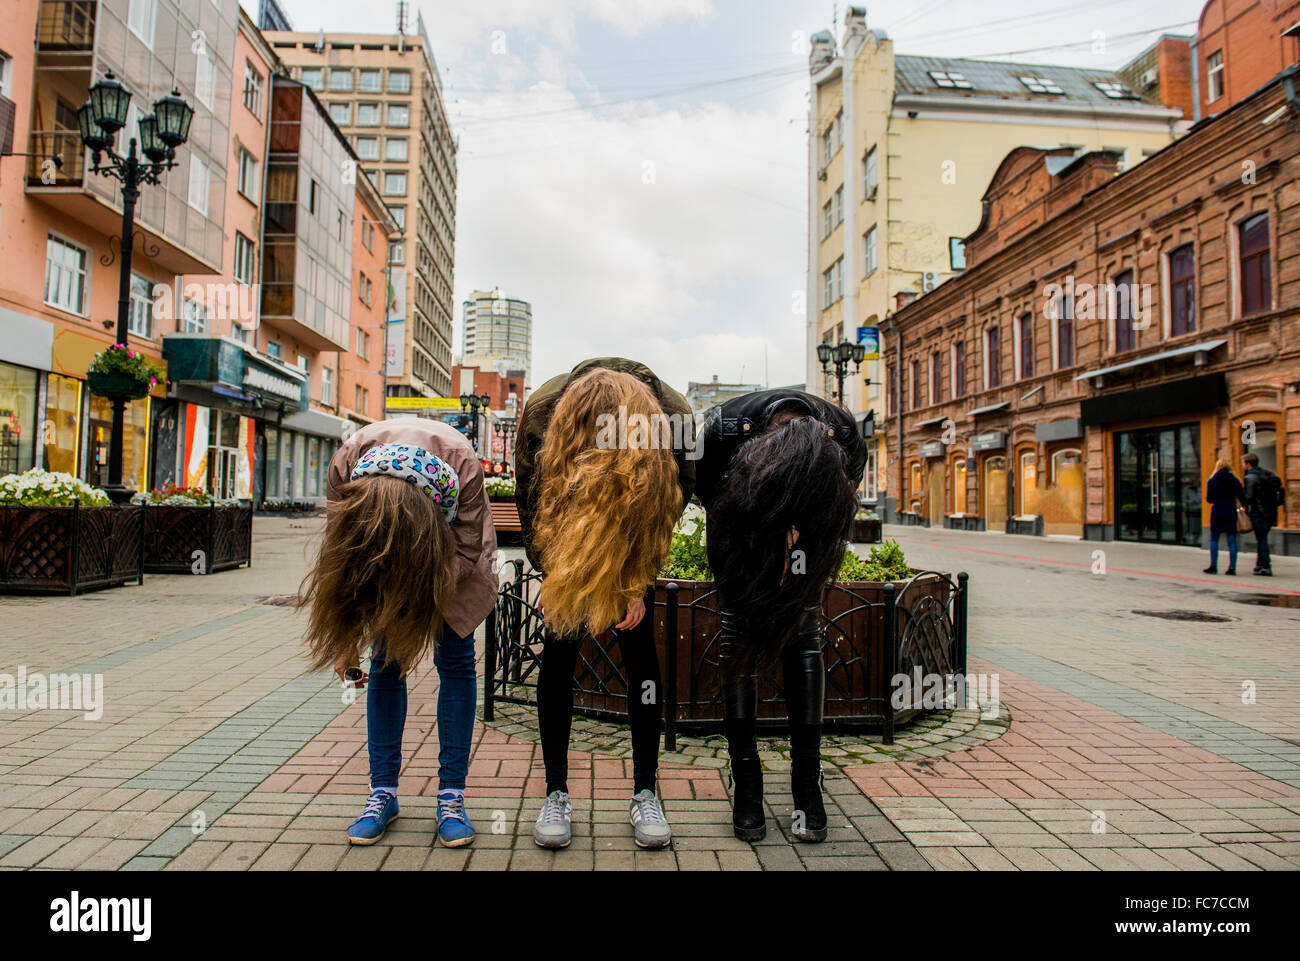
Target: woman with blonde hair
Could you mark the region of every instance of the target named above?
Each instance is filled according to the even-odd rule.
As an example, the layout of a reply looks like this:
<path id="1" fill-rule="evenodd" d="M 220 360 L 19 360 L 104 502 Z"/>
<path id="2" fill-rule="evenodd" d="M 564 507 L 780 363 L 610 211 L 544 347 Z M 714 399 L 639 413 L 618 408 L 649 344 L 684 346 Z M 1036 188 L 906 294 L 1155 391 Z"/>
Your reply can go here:
<path id="1" fill-rule="evenodd" d="M 305 638 L 314 668 L 332 666 L 342 679 L 362 684 L 359 666 L 362 649 L 372 650 L 366 713 L 371 792 L 361 814 L 347 830 L 350 844 L 367 845 L 377 842 L 399 812 L 397 789 L 407 702 L 406 676 L 432 647 L 439 676 L 437 719 L 439 745 L 438 837 L 446 847 L 471 844 L 475 834 L 464 800 L 476 704 L 474 631 L 493 608 L 498 581 L 493 566 L 496 542 L 477 454 L 461 433 L 441 422 L 411 418 L 373 423 L 354 433 L 333 456 L 328 470 L 326 527 L 320 553 L 300 592 L 300 606 L 310 610 Z"/>
<path id="2" fill-rule="evenodd" d="M 1238 550 L 1237 503 L 1246 506 L 1245 490 L 1242 482 L 1233 474 L 1227 461 L 1220 457 L 1215 463 L 1213 473 L 1207 482 L 1206 499 L 1211 505 L 1209 550 L 1210 554 L 1210 566 L 1203 571 L 1208 574 L 1218 574 L 1217 565 L 1220 535 L 1226 535 L 1229 553 L 1229 564 L 1224 575 L 1235 575 Z"/>
<path id="3" fill-rule="evenodd" d="M 552 632 L 542 654 L 537 693 L 547 796 L 533 832 L 537 845 L 557 849 L 570 844 L 572 807 L 567 782 L 567 755 L 573 711 L 573 682 L 579 644 L 584 636 L 614 628 L 626 674 L 634 774 L 629 816 L 638 846 L 655 849 L 671 843 L 671 832 L 655 789 L 662 713 L 660 669 L 646 604 L 652 604 L 655 579 L 669 548 L 673 528 L 691 494 L 694 481 L 692 417 L 688 403 L 643 365 L 620 357 L 584 361 L 567 374 L 554 377 L 532 394 L 520 417 L 516 455 L 516 497 L 527 558 L 544 575 L 538 602 Z"/>

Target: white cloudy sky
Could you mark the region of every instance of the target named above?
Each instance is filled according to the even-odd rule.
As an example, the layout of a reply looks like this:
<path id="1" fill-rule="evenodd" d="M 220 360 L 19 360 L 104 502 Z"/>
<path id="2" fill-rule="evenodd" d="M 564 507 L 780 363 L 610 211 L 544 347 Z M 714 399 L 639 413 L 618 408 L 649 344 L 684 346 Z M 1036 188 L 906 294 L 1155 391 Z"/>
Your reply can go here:
<path id="1" fill-rule="evenodd" d="M 680 389 L 691 379 L 790 384 L 803 380 L 803 317 L 792 311 L 792 294 L 806 285 L 806 57 L 799 40 L 831 25 L 836 5 L 808 0 L 415 0 L 431 37 L 459 146 L 459 197 L 455 256 L 456 348 L 460 347 L 459 305 L 472 289 L 497 286 L 534 304 L 534 385 L 588 356 L 621 355 L 643 360 Z M 958 56 L 1009 56 L 1022 61 L 1118 67 L 1164 31 L 1193 32 L 1201 0 L 1110 0 L 1034 3 L 1023 0 L 900 0 L 867 9 L 868 27 L 886 29 L 900 53 Z M 395 0 L 281 0 L 296 29 L 389 32 L 395 27 Z M 1105 32 L 1105 53 L 1093 52 L 1095 31 Z M 255 15 L 257 0 L 240 0 Z"/>

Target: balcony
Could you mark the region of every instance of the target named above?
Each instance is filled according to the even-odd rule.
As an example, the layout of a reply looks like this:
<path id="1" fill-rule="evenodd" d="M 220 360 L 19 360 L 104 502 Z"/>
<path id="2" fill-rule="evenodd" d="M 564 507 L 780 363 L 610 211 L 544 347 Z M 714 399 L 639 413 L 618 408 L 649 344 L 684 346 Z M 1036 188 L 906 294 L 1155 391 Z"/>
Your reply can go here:
<path id="1" fill-rule="evenodd" d="M 27 187 L 65 187 L 80 188 L 84 182 L 86 170 L 86 152 L 81 143 L 79 133 L 62 130 L 48 131 L 32 131 L 29 138 L 27 165 Z M 53 157 L 58 157 L 62 165 L 55 165 Z"/>
<path id="2" fill-rule="evenodd" d="M 41 3 L 36 38 L 37 50 L 41 52 L 88 52 L 93 48 L 97 3 L 92 0 L 45 0 Z"/>

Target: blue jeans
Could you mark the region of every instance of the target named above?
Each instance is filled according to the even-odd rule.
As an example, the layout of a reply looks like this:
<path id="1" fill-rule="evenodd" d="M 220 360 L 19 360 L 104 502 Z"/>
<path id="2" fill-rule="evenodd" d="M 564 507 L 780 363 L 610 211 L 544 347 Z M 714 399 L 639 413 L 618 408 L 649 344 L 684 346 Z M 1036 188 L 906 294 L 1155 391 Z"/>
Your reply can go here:
<path id="1" fill-rule="evenodd" d="M 467 778 L 477 695 L 475 646 L 473 636 L 461 637 L 445 625 L 433 660 L 439 676 L 437 719 L 439 741 L 439 789 L 464 789 Z M 401 749 L 407 706 L 407 685 L 398 667 L 383 660 L 383 650 L 381 641 L 375 644 L 367 689 L 367 730 L 371 788 L 386 787 L 396 789 L 402 760 Z"/>
<path id="2" fill-rule="evenodd" d="M 1210 555 L 1210 566 L 1217 569 L 1218 549 L 1218 541 L 1220 536 L 1226 536 L 1229 552 L 1229 568 L 1235 571 L 1238 551 L 1238 537 L 1236 532 L 1227 531 L 1216 533 L 1212 531 L 1209 545 Z"/>

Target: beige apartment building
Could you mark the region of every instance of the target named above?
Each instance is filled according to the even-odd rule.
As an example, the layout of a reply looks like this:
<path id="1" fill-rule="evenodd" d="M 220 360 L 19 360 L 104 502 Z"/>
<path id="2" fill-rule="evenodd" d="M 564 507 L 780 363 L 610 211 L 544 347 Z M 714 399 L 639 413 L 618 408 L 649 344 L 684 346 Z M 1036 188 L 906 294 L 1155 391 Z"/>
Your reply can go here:
<path id="1" fill-rule="evenodd" d="M 457 174 L 456 143 L 449 126 L 436 64 L 422 21 L 417 20 L 417 32 L 386 35 L 263 31 L 281 61 L 326 104 L 332 120 L 349 139 L 363 169 L 377 185 L 403 235 L 391 245 L 392 297 L 389 315 L 387 387 L 388 396 L 446 396 L 450 394 L 453 341 L 453 263 Z"/>
<path id="2" fill-rule="evenodd" d="M 810 391 L 830 397 L 836 393 L 836 377 L 824 375 L 816 354 L 818 344 L 857 340 L 858 327 L 880 327 L 881 350 L 895 348 L 888 318 L 898 305 L 931 290 L 964 270 L 963 240 L 982 223 L 984 193 L 1005 155 L 1019 146 L 1071 146 L 1079 153 L 1107 148 L 1121 154 L 1121 169 L 1133 166 L 1166 145 L 1187 126 L 1178 109 L 1144 102 L 1125 86 L 1115 71 L 895 54 L 893 43 L 881 30 L 868 30 L 864 8 L 848 7 L 841 39 L 826 30 L 813 35 L 810 56 L 809 172 L 809 239 L 806 333 L 806 379 Z M 843 403 L 864 425 L 870 451 L 865 498 L 885 504 L 889 461 L 896 456 L 894 438 L 886 439 L 883 372 L 879 360 L 867 360 L 858 375 L 846 378 Z"/>
<path id="3" fill-rule="evenodd" d="M 499 287 L 489 291 L 474 290 L 462 305 L 464 330 L 462 366 L 492 371 L 504 375 L 512 371 L 522 371 L 525 389 L 531 388 L 532 332 L 531 305 L 525 300 L 505 297 Z"/>

